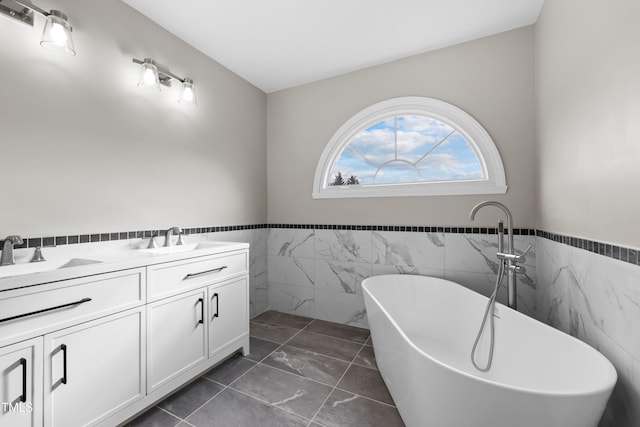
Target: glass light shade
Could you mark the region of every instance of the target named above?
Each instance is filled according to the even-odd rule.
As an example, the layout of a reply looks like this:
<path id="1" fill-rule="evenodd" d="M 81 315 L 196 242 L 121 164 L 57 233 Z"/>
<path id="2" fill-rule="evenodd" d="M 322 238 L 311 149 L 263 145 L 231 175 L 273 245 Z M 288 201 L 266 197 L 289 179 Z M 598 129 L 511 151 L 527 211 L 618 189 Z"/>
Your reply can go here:
<path id="1" fill-rule="evenodd" d="M 161 91 L 158 71 L 154 61 L 148 58 L 145 58 L 143 63 L 141 69 L 138 85 L 140 87 L 147 87 L 155 89 Z"/>
<path id="2" fill-rule="evenodd" d="M 67 21 L 67 16 L 59 11 L 55 10 L 51 10 L 49 15 L 47 16 L 40 44 L 43 47 L 61 54 L 72 56 L 76 54 L 72 38 L 71 36 L 72 28 Z"/>
<path id="3" fill-rule="evenodd" d="M 186 77 L 183 82 L 178 100 L 178 103 L 182 104 L 195 106 L 197 105 L 195 92 L 193 80 Z"/>

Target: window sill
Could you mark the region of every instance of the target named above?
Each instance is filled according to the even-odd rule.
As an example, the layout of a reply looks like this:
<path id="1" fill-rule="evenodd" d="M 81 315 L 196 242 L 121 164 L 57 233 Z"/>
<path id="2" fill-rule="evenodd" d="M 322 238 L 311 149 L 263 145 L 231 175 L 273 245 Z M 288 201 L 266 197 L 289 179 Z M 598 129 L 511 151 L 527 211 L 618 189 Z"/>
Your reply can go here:
<path id="1" fill-rule="evenodd" d="M 350 198 L 398 197 L 415 196 L 433 196 L 466 195 L 505 194 L 509 186 L 496 186 L 494 182 L 438 182 L 403 184 L 394 184 L 357 186 L 345 186 L 330 188 L 326 188 L 319 191 L 314 191 L 312 195 L 313 199 Z"/>

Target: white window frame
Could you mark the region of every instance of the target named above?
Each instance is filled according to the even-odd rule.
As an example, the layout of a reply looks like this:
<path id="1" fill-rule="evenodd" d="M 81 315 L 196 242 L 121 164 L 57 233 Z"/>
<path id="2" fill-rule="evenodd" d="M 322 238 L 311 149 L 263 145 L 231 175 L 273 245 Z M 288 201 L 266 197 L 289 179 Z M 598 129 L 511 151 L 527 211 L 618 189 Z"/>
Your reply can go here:
<path id="1" fill-rule="evenodd" d="M 334 134 L 325 148 L 318 163 L 315 174 L 312 194 L 314 199 L 333 198 L 384 197 L 492 194 L 504 194 L 508 190 L 503 163 L 497 147 L 488 133 L 474 118 L 460 108 L 446 102 L 426 97 L 399 97 L 383 101 L 366 108 L 347 120 Z M 469 180 L 441 181 L 424 182 L 333 186 L 328 185 L 331 170 L 341 152 L 350 142 L 355 135 L 373 125 L 391 117 L 405 115 L 423 115 L 443 122 L 459 132 L 476 152 L 485 178 Z"/>

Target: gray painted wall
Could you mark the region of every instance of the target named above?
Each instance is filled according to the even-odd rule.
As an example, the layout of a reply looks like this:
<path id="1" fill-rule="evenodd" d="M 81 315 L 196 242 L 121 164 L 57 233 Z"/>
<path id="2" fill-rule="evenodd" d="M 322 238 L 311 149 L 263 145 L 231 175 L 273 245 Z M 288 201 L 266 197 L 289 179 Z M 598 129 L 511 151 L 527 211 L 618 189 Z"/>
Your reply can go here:
<path id="1" fill-rule="evenodd" d="M 538 206 L 539 226 L 544 230 L 634 247 L 640 247 L 640 228 L 637 223 L 640 204 L 637 190 L 640 179 L 640 77 L 640 57 L 637 52 L 640 41 L 640 2 L 621 0 L 602 1 L 594 0 L 556 0 L 546 2 L 536 25 L 536 82 L 539 147 L 539 197 Z"/>
<path id="2" fill-rule="evenodd" d="M 539 193 L 537 206 L 539 226 L 544 230 L 636 248 L 640 248 L 640 228 L 637 223 L 640 204 L 637 189 L 640 178 L 640 58 L 637 53 L 640 42 L 640 2 L 624 0 L 555 0 L 546 2 L 536 25 L 535 50 L 539 161 L 538 166 Z M 599 350 L 614 364 L 618 373 L 618 381 L 601 422 L 600 427 L 628 427 L 640 425 L 640 371 L 638 323 L 640 319 L 640 267 L 539 238 L 537 273 L 538 281 L 539 319 L 583 340 Z"/>
<path id="3" fill-rule="evenodd" d="M 505 202 L 512 209 L 517 227 L 533 227 L 535 223 L 535 140 L 533 56 L 533 26 L 519 29 L 297 87 L 269 94 L 267 112 L 269 223 L 449 225 L 481 224 L 494 226 L 499 215 L 497 211 L 481 212 L 473 224 L 468 218 L 469 210 L 478 202 L 489 198 Z M 389 198 L 313 200 L 311 196 L 314 173 L 322 151 L 335 131 L 351 116 L 372 104 L 390 98 L 410 95 L 437 98 L 451 103 L 468 112 L 485 127 L 496 143 L 504 162 L 509 188 L 507 195 L 477 196 Z"/>
<path id="4" fill-rule="evenodd" d="M 1 16 L 0 38 L 11 42 L 0 45 L 0 60 L 3 82 L 0 112 L 2 127 L 0 154 L 2 161 L 2 197 L 0 213 L 0 239 L 9 234 L 33 236 L 162 228 L 173 225 L 192 226 L 262 223 L 266 221 L 266 94 L 178 39 L 120 1 L 105 0 L 83 1 L 57 0 L 53 2 L 41 0 L 38 6 L 63 10 L 74 27 L 73 36 L 78 55 L 70 58 L 46 51 L 38 45 L 44 21 L 38 17 L 35 29 Z M 199 102 L 198 109 L 185 109 L 177 104 L 178 88 L 151 93 L 137 87 L 139 68 L 131 58 L 151 57 L 179 76 L 194 78 Z"/>

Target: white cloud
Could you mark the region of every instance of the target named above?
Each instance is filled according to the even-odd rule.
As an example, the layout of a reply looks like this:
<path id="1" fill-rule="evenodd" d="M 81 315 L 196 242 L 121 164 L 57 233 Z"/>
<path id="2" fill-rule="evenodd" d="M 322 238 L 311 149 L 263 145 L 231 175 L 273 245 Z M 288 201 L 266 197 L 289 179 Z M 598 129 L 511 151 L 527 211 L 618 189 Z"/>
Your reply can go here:
<path id="1" fill-rule="evenodd" d="M 477 162 L 470 161 L 469 156 L 464 154 L 465 150 L 460 151 L 459 144 L 467 145 L 463 138 L 456 133 L 446 140 L 432 153 L 420 160 L 431 149 L 454 131 L 451 127 L 439 121 L 423 116 L 402 116 L 397 119 L 398 130 L 394 132 L 394 118 L 380 122 L 358 133 L 351 141 L 344 153 L 340 157 L 333 170 L 334 175 L 339 169 L 345 177 L 353 174 L 359 177 L 361 184 L 371 183 L 377 169 L 388 162 L 392 162 L 379 172 L 377 181 L 396 182 L 405 182 L 417 180 L 417 171 L 408 164 L 404 163 L 407 168 L 402 168 L 395 162 L 397 153 L 398 159 L 413 162 L 421 161 L 417 164 L 425 180 L 467 179 L 480 178 L 482 173 Z M 455 146 L 450 145 L 450 141 L 457 141 Z M 360 155 L 365 157 L 366 161 L 362 159 Z"/>
<path id="2" fill-rule="evenodd" d="M 397 131 L 397 147 L 399 153 L 404 153 L 411 152 L 420 147 L 424 148 L 424 151 L 420 154 L 422 155 L 428 151 L 433 145 L 442 140 L 443 137 L 432 135 L 427 135 L 417 132 Z"/>
<path id="3" fill-rule="evenodd" d="M 437 168 L 459 168 L 463 166 L 461 162 L 450 154 L 444 153 L 433 153 L 428 156 L 417 165 L 422 169 Z"/>
<path id="4" fill-rule="evenodd" d="M 446 124 L 437 120 L 424 116 L 417 116 L 402 116 L 398 118 L 398 129 L 405 131 L 426 132 L 432 133 L 447 134 L 453 131 L 453 128 Z"/>
<path id="5" fill-rule="evenodd" d="M 396 149 L 396 136 L 392 130 L 386 129 L 376 129 L 369 131 L 362 131 L 352 139 L 350 146 L 376 164 L 380 164 L 395 159 Z M 397 149 L 398 157 L 411 161 L 416 161 L 431 149 L 434 145 L 442 140 L 447 135 L 442 135 L 426 134 L 413 131 L 397 131 Z"/>
<path id="6" fill-rule="evenodd" d="M 433 154 L 424 159 L 424 161 L 419 164 L 420 170 L 426 180 L 438 180 L 461 179 L 473 179 L 482 178 L 483 174 L 478 163 L 463 163 L 456 158 L 449 154 Z"/>

